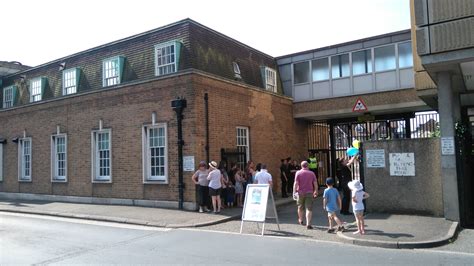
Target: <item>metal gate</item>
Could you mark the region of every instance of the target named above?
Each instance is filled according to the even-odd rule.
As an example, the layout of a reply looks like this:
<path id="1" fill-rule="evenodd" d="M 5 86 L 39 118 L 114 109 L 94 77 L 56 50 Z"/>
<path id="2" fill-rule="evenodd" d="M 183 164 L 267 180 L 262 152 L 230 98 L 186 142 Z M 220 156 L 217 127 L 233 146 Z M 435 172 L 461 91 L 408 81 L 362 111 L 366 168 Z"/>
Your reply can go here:
<path id="1" fill-rule="evenodd" d="M 338 159 L 346 157 L 346 150 L 351 147 L 354 140 L 356 139 L 362 142 L 370 140 L 373 141 L 380 140 L 414 138 L 435 137 L 437 133 L 439 120 L 437 112 L 426 112 L 417 114 L 409 113 L 394 115 L 388 115 L 375 119 L 375 117 L 370 117 L 370 121 L 355 121 L 355 118 L 343 120 L 333 120 L 310 123 L 308 129 L 308 146 L 309 152 L 316 152 L 317 157 L 320 164 L 318 168 L 319 179 L 318 181 L 319 185 L 325 185 L 325 179 L 328 177 L 335 177 L 337 167 L 336 163 Z M 361 150 L 359 159 L 352 167 L 352 171 L 353 179 L 358 179 L 363 181 L 363 159 Z"/>

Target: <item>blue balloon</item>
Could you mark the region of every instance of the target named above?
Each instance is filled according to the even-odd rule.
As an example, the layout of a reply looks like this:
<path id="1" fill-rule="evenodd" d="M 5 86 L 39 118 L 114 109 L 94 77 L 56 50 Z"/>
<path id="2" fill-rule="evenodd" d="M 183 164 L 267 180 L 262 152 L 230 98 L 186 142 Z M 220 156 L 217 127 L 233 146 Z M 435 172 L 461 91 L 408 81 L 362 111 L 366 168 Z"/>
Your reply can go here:
<path id="1" fill-rule="evenodd" d="M 358 154 L 359 153 L 359 149 L 352 147 L 346 150 L 348 151 L 346 152 L 348 156 L 354 156 Z"/>

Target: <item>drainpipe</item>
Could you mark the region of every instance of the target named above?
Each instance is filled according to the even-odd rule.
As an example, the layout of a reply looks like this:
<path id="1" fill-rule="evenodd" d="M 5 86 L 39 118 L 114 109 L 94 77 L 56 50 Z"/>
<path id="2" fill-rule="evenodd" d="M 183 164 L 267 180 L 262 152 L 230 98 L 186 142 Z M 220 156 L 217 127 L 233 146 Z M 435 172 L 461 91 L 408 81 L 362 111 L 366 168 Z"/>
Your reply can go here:
<path id="1" fill-rule="evenodd" d="M 204 97 L 205 105 L 205 119 L 206 137 L 206 143 L 205 147 L 206 155 L 206 162 L 208 163 L 210 162 L 210 158 L 209 149 L 210 149 L 209 144 L 209 106 L 208 97 L 208 93 L 205 93 Z"/>
<path id="2" fill-rule="evenodd" d="M 182 121 L 183 117 L 182 113 L 184 109 L 188 105 L 186 99 L 180 99 L 179 97 L 175 100 L 171 100 L 171 105 L 177 116 L 178 136 L 178 143 L 177 141 L 178 147 L 178 179 L 179 201 L 179 209 L 182 210 L 184 201 L 184 193 L 183 170 L 183 151 L 184 141 L 182 135 Z"/>

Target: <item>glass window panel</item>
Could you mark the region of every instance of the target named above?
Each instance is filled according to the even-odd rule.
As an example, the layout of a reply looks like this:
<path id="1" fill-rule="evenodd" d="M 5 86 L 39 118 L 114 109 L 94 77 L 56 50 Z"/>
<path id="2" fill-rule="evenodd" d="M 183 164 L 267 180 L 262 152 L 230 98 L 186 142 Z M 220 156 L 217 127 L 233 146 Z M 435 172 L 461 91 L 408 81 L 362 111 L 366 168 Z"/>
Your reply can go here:
<path id="1" fill-rule="evenodd" d="M 372 71 L 371 50 L 362 50 L 364 51 L 360 51 L 352 53 L 352 57 L 353 75 L 357 75 L 369 73 L 372 73 Z"/>
<path id="2" fill-rule="evenodd" d="M 314 60 L 312 62 L 312 80 L 314 81 L 318 81 L 325 80 L 329 79 L 329 69 L 328 58 L 322 58 L 324 59 L 320 59 Z"/>
<path id="3" fill-rule="evenodd" d="M 332 56 L 331 58 L 332 78 L 335 78 L 346 77 L 350 75 L 349 64 L 349 54 L 341 54 L 343 55 Z"/>
<path id="4" fill-rule="evenodd" d="M 301 83 L 305 83 L 309 82 L 309 60 L 308 62 L 304 62 L 295 64 L 293 65 L 294 69 L 294 83 L 296 84 Z"/>
<path id="5" fill-rule="evenodd" d="M 393 45 L 388 45 L 390 46 L 379 47 L 374 49 L 375 57 L 375 71 L 381 71 L 392 70 L 396 68 L 395 51 L 395 46 Z"/>
<path id="6" fill-rule="evenodd" d="M 399 44 L 398 45 L 399 67 L 399 68 L 412 67 L 413 65 L 413 58 L 412 51 L 411 42 L 408 42 Z"/>

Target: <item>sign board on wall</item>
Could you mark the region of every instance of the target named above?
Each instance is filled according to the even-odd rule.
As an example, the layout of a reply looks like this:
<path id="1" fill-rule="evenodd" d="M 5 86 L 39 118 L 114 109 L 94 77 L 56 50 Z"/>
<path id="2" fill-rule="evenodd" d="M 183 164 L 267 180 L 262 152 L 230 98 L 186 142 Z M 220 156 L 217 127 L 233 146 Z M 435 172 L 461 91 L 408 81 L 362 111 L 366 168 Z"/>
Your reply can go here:
<path id="1" fill-rule="evenodd" d="M 195 167 L 194 156 L 183 156 L 183 171 L 193 172 L 195 171 Z"/>
<path id="2" fill-rule="evenodd" d="M 389 153 L 390 175 L 393 176 L 415 176 L 415 162 L 414 153 Z"/>
<path id="3" fill-rule="evenodd" d="M 269 184 L 252 184 L 247 186 L 246 192 L 245 203 L 243 209 L 242 220 L 245 221 L 264 222 L 266 217 L 267 204 L 268 200 L 269 192 Z"/>
<path id="4" fill-rule="evenodd" d="M 385 150 L 383 149 L 377 149 L 373 150 L 366 150 L 366 157 L 367 167 L 370 168 L 384 168 L 386 167 L 385 162 Z"/>
<path id="5" fill-rule="evenodd" d="M 442 137 L 441 140 L 441 145 L 442 155 L 453 155 L 455 154 L 455 150 L 454 137 Z"/>

